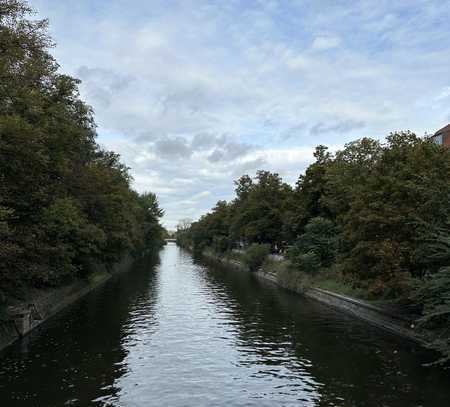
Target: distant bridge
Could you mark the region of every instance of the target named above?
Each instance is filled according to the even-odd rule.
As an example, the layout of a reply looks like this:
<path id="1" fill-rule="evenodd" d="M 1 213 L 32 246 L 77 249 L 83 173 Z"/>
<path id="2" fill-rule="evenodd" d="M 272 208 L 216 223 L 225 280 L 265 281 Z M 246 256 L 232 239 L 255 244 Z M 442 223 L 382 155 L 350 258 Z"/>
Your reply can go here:
<path id="1" fill-rule="evenodd" d="M 165 241 L 168 242 L 176 242 L 176 239 L 174 238 L 166 238 Z"/>

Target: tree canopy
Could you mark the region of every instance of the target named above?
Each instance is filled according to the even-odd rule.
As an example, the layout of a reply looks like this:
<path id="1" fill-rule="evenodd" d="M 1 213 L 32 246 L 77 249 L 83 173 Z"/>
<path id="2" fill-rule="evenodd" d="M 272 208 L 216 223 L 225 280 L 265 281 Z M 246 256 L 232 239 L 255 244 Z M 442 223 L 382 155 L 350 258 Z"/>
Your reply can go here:
<path id="1" fill-rule="evenodd" d="M 150 246 L 160 244 L 162 229 L 158 221 L 162 214 L 156 196 L 151 193 L 139 195 L 131 187 L 131 175 L 117 154 L 100 148 L 96 142 L 96 129 L 93 110 L 81 100 L 78 90 L 79 80 L 60 73 L 58 65 L 49 51 L 54 44 L 47 32 L 47 21 L 35 19 L 27 3 L 20 0 L 0 0 L 0 285 L 4 290 L 22 283 L 38 286 L 59 284 L 67 279 L 79 277 L 89 272 L 92 264 L 104 264 L 109 267 L 126 253 L 136 253 Z"/>
<path id="2" fill-rule="evenodd" d="M 420 138 L 408 131 L 390 134 L 384 143 L 365 138 L 350 143 L 332 155 L 325 146 L 317 147 L 314 161 L 299 178 L 295 189 L 284 183 L 279 175 L 259 170 L 254 178 L 244 175 L 236 181 L 236 197 L 230 202 L 219 201 L 215 208 L 186 230 L 185 238 L 195 234 L 195 243 L 210 247 L 217 238 L 227 243 L 221 249 L 236 247 L 241 244 L 268 243 L 272 248 L 293 245 L 304 248 L 314 229 L 328 239 L 333 230 L 333 242 L 334 264 L 357 285 L 365 287 L 376 295 L 396 295 L 406 291 L 411 281 L 437 271 L 447 264 L 425 261 L 429 253 L 429 239 L 449 232 L 450 206 L 450 179 L 445 175 L 450 173 L 450 150 L 437 145 L 427 138 Z"/>

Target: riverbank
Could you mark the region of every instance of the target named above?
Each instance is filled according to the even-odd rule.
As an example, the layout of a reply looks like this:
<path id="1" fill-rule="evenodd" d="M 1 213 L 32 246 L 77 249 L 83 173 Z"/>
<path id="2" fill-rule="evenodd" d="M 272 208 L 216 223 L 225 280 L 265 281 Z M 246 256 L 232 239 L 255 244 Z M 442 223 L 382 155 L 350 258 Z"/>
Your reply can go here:
<path id="1" fill-rule="evenodd" d="M 108 271 L 103 267 L 99 267 L 86 279 L 78 280 L 66 285 L 57 288 L 39 289 L 28 289 L 24 297 L 27 299 L 21 300 L 12 300 L 6 309 L 2 314 L 0 320 L 0 351 L 1 351 L 16 341 L 22 338 L 35 329 L 64 308 L 73 303 L 95 289 L 102 285 L 116 274 L 129 271 L 135 260 L 127 254 L 122 261 L 117 263 Z"/>
<path id="2" fill-rule="evenodd" d="M 274 284 L 281 288 L 300 294 L 365 321 L 372 325 L 426 346 L 429 342 L 427 333 L 416 329 L 416 322 L 417 316 L 401 312 L 398 308 L 384 304 L 376 304 L 349 296 L 312 286 L 307 286 L 290 281 L 284 273 L 278 273 L 274 272 L 275 267 L 269 267 L 266 262 L 253 274 L 260 280 Z M 208 261 L 216 263 L 228 268 L 241 271 L 249 271 L 248 267 L 237 259 L 226 257 L 220 257 L 209 251 L 204 251 L 201 256 Z"/>

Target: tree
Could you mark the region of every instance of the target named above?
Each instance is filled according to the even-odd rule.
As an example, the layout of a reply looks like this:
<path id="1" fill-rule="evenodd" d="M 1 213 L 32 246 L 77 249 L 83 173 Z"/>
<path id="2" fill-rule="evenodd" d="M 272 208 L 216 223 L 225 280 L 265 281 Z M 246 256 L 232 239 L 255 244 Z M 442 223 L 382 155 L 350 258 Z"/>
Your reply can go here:
<path id="1" fill-rule="evenodd" d="M 58 72 L 58 64 L 48 52 L 53 43 L 47 32 L 47 21 L 30 18 L 32 11 L 23 0 L 0 0 L 0 238 L 0 283 L 3 288 L 15 293 L 14 286 L 26 284 L 38 286 L 59 284 L 71 278 L 78 278 L 88 274 L 94 264 L 102 264 L 108 267 L 128 253 L 137 254 L 152 245 L 158 246 L 161 241 L 161 227 L 158 223 L 162 213 L 153 194 L 138 195 L 131 187 L 129 169 L 121 162 L 118 154 L 101 149 L 96 142 L 96 127 L 92 109 L 80 99 L 78 90 L 79 80 Z"/>
<path id="2" fill-rule="evenodd" d="M 189 230 L 189 229 L 192 224 L 192 219 L 188 218 L 183 218 L 185 219 L 182 219 L 178 222 L 177 227 L 176 226 L 178 232 L 183 232 Z"/>
<path id="3" fill-rule="evenodd" d="M 138 202 L 143 215 L 142 226 L 144 237 L 143 239 L 145 248 L 151 248 L 156 243 L 158 246 L 167 233 L 167 231 L 158 223 L 164 214 L 164 210 L 160 208 L 156 194 L 150 192 L 146 192 L 138 197 Z"/>
<path id="4" fill-rule="evenodd" d="M 310 219 L 317 217 L 329 217 L 329 210 L 323 202 L 323 199 L 326 186 L 326 171 L 332 159 L 327 147 L 320 145 L 316 149 L 314 155 L 316 161 L 307 168 L 304 175 L 300 175 L 293 195 L 291 205 L 292 209 L 285 222 L 287 233 L 290 239 L 294 239 L 303 233 L 303 229 Z"/>
<path id="5" fill-rule="evenodd" d="M 290 186 L 284 183 L 278 174 L 265 171 L 258 171 L 254 182 L 250 182 L 247 176 L 241 177 L 237 184 L 236 192 L 237 196 L 233 206 L 234 219 L 231 225 L 232 234 L 235 239 L 242 239 L 250 243 L 267 243 L 273 246 L 282 244 L 283 238 L 283 215 L 286 208 L 287 198 L 292 192 Z"/>
<path id="6" fill-rule="evenodd" d="M 297 240 L 289 251 L 288 255 L 294 265 L 298 267 L 299 269 L 308 273 L 316 273 L 322 268 L 329 267 L 335 263 L 337 251 L 337 233 L 336 228 L 331 220 L 317 217 L 310 220 L 306 226 L 304 232 Z"/>
<path id="7" fill-rule="evenodd" d="M 407 285 L 410 277 L 422 277 L 424 273 L 423 267 L 415 255 L 420 245 L 418 237 L 435 225 L 446 225 L 450 216 L 450 207 L 447 203 L 450 196 L 450 181 L 443 175 L 450 172 L 450 152 L 436 145 L 430 141 L 421 139 L 410 132 L 390 134 L 381 154 L 363 180 L 359 181 L 353 190 L 348 211 L 342 216 L 343 244 L 341 248 L 341 259 L 345 272 L 354 274 L 361 281 L 368 283 L 375 294 L 388 293 L 395 295 L 409 289 Z"/>

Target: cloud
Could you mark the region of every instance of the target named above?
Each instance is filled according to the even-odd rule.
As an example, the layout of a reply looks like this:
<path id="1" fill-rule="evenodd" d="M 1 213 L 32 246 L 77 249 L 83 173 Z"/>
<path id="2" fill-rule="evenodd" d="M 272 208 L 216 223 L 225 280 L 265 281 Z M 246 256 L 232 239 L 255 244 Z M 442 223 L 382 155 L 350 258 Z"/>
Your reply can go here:
<path id="1" fill-rule="evenodd" d="M 344 133 L 348 133 L 354 131 L 354 130 L 363 128 L 366 124 L 362 121 L 357 121 L 349 119 L 349 120 L 330 122 L 321 122 L 317 123 L 310 128 L 310 134 L 315 136 L 324 134 L 329 133 L 334 133 L 339 135 Z"/>
<path id="2" fill-rule="evenodd" d="M 173 137 L 167 137 L 158 139 L 154 144 L 155 152 L 162 158 L 170 158 L 168 159 L 177 158 L 188 158 L 192 155 L 192 151 L 185 138 L 178 136 Z"/>
<path id="3" fill-rule="evenodd" d="M 437 101 L 441 101 L 450 98 L 450 86 L 446 86 L 438 95 L 435 99 Z"/>
<path id="4" fill-rule="evenodd" d="M 254 174 L 257 170 L 267 168 L 268 166 L 268 162 L 265 157 L 259 157 L 241 162 L 235 166 L 232 172 L 233 179 L 236 179 L 245 174 Z"/>
<path id="5" fill-rule="evenodd" d="M 286 141 L 296 137 L 300 137 L 305 130 L 307 126 L 307 123 L 305 123 L 301 122 L 301 123 L 293 125 L 293 126 L 284 130 L 280 136 L 280 140 L 282 141 Z"/>
<path id="6" fill-rule="evenodd" d="M 330 36 L 320 36 L 315 38 L 312 44 L 312 48 L 316 50 L 326 50 L 338 47 L 341 41 L 338 37 Z"/>
<path id="7" fill-rule="evenodd" d="M 244 156 L 251 151 L 255 149 L 255 147 L 249 144 L 236 142 L 229 142 L 217 148 L 208 156 L 208 160 L 212 163 L 226 160 L 228 161 L 232 161 L 239 157 Z"/>
<path id="8" fill-rule="evenodd" d="M 313 147 L 318 144 L 337 146 L 363 136 L 382 138 L 394 129 L 411 129 L 419 134 L 442 127 L 449 120 L 448 99 L 448 67 L 450 63 L 450 30 L 446 29 L 445 22 L 450 20 L 450 9 L 445 1 L 431 0 L 417 2 L 380 0 L 374 8 L 372 0 L 350 1 L 319 0 L 315 1 L 246 1 L 174 0 L 169 4 L 164 0 L 135 0 L 132 8 L 121 0 L 81 0 L 72 4 L 55 0 L 30 0 L 44 18 L 49 16 L 51 31 L 59 45 L 53 51 L 63 71 L 82 78 L 81 95 L 95 110 L 100 144 L 120 153 L 131 170 L 136 190 L 156 191 L 166 212 L 164 223 L 172 228 L 179 218 L 200 216 L 220 199 L 230 199 L 233 195 L 233 180 L 246 171 L 253 175 L 258 168 L 277 171 L 290 182 L 294 182 L 312 159 Z M 210 193 L 199 199 L 192 198 L 206 191 Z"/>
<path id="9" fill-rule="evenodd" d="M 210 149 L 219 146 L 223 146 L 226 142 L 226 135 L 217 136 L 211 133 L 199 133 L 194 135 L 191 144 L 192 148 L 201 151 Z"/>
<path id="10" fill-rule="evenodd" d="M 85 66 L 81 66 L 76 70 L 75 75 L 83 81 L 83 88 L 86 89 L 86 95 L 94 106 L 104 109 L 109 108 L 115 97 L 117 95 L 124 91 L 136 79 L 131 76 L 117 73 L 110 69 L 92 68 Z"/>
<path id="11" fill-rule="evenodd" d="M 197 194 L 192 197 L 193 200 L 197 200 L 207 197 L 211 195 L 211 192 L 209 191 L 203 191 Z"/>

